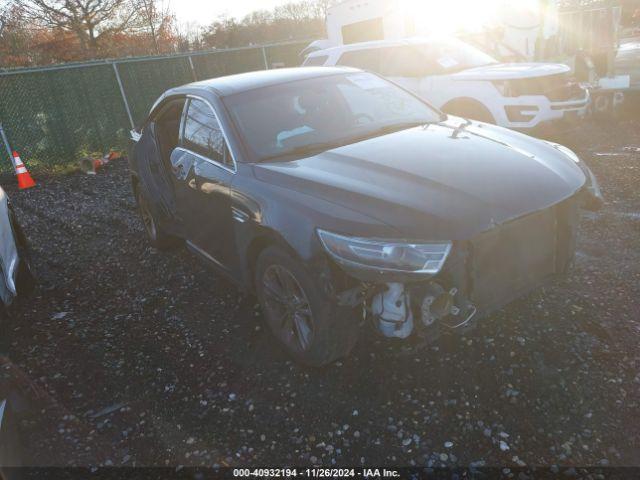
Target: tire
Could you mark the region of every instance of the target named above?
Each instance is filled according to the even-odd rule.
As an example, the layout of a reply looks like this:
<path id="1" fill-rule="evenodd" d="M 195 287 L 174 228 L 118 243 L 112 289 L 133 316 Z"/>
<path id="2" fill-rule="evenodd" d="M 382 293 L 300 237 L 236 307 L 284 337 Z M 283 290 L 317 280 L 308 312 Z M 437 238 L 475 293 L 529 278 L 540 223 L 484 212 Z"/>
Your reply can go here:
<path id="1" fill-rule="evenodd" d="M 479 102 L 468 100 L 454 100 L 443 107 L 443 111 L 446 113 L 468 119 L 470 119 L 492 124 L 496 123 L 495 119 L 489 110 Z"/>
<path id="2" fill-rule="evenodd" d="M 149 203 L 146 197 L 142 192 L 140 188 L 136 188 L 136 198 L 141 219 L 148 239 L 152 246 L 159 250 L 169 250 L 175 248 L 180 244 L 180 240 L 176 237 L 165 232 L 153 214 L 149 206 Z"/>
<path id="3" fill-rule="evenodd" d="M 284 249 L 277 246 L 266 247 L 260 255 L 255 268 L 256 276 L 255 281 L 257 295 L 263 310 L 265 319 L 274 336 L 289 354 L 297 361 L 308 366 L 321 367 L 348 355 L 357 341 L 360 329 L 356 309 L 337 306 L 335 300 L 329 298 L 322 287 L 318 284 L 317 277 L 308 272 L 304 265 Z"/>

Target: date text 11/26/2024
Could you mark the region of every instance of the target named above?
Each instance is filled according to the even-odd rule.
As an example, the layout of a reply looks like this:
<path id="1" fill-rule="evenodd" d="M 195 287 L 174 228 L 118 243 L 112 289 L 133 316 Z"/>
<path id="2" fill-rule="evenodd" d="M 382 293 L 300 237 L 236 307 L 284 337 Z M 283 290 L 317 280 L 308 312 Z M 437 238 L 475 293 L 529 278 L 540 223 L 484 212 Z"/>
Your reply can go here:
<path id="1" fill-rule="evenodd" d="M 271 468 L 243 469 L 233 469 L 233 476 L 237 478 L 249 477 L 272 478 L 289 478 L 293 477 L 314 478 L 393 478 L 400 477 L 400 473 L 396 470 L 381 468 L 360 468 L 356 469 L 352 468 L 306 468 L 302 469 L 292 468 Z"/>

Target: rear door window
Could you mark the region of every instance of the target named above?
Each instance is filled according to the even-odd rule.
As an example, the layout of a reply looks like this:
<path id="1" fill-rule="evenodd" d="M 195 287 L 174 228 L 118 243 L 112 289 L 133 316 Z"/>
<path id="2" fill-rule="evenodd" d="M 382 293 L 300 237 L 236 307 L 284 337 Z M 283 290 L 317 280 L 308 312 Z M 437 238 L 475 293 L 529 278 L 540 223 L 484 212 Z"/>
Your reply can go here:
<path id="1" fill-rule="evenodd" d="M 189 103 L 185 119 L 183 138 L 184 146 L 190 150 L 207 158 L 226 166 L 233 167 L 233 161 L 230 157 L 222 129 L 212 108 L 204 101 L 197 99 L 191 99 Z"/>
<path id="2" fill-rule="evenodd" d="M 160 152 L 160 157 L 167 167 L 169 164 L 169 158 L 173 150 L 178 146 L 180 125 L 186 99 L 184 98 L 178 98 L 165 103 L 152 120 L 156 123 L 156 136 Z"/>
<path id="3" fill-rule="evenodd" d="M 344 52 L 341 56 L 338 62 L 338 65 L 353 67 L 377 73 L 381 73 L 381 50 L 376 48 L 369 48 L 371 49 L 356 50 Z"/>

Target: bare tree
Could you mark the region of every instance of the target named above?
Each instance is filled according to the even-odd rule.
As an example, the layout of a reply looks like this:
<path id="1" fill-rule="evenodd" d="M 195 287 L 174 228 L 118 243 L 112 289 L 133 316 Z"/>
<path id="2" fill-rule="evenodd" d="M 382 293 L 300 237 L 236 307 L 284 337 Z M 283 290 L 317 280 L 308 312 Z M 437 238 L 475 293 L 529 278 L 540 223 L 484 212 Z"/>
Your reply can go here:
<path id="1" fill-rule="evenodd" d="M 203 28 L 196 22 L 182 22 L 184 23 L 174 25 L 174 33 L 177 40 L 177 45 L 178 51 L 185 52 L 195 50 L 202 48 L 202 38 Z"/>
<path id="2" fill-rule="evenodd" d="M 256 10 L 246 15 L 242 21 L 243 24 L 248 25 L 267 25 L 273 21 L 273 15 L 270 11 L 262 9 L 263 10 Z"/>
<path id="3" fill-rule="evenodd" d="M 59 29 L 72 32 L 77 36 L 81 47 L 84 51 L 90 50 L 95 51 L 101 38 L 107 35 L 121 32 L 130 27 L 137 18 L 137 12 L 131 0 L 24 0 L 23 7 L 28 16 L 34 21 L 46 27 Z"/>
<path id="4" fill-rule="evenodd" d="M 156 55 L 161 53 L 159 45 L 158 37 L 160 33 L 165 26 L 166 22 L 171 18 L 170 2 L 162 0 L 135 0 L 135 7 L 140 11 L 140 20 L 144 28 L 148 29 L 153 42 Z"/>
<path id="5" fill-rule="evenodd" d="M 326 21 L 329 8 L 338 2 L 335 0 L 312 0 L 311 5 L 312 10 L 315 18 L 322 19 L 320 20 Z"/>
<path id="6" fill-rule="evenodd" d="M 0 0 L 0 37 L 1 37 L 7 25 L 8 20 L 9 22 L 10 11 L 13 5 L 13 0 Z"/>
<path id="7" fill-rule="evenodd" d="M 274 17 L 285 19 L 298 23 L 308 20 L 313 17 L 313 3 L 308 0 L 303 0 L 296 2 L 291 2 L 278 6 L 274 10 Z"/>

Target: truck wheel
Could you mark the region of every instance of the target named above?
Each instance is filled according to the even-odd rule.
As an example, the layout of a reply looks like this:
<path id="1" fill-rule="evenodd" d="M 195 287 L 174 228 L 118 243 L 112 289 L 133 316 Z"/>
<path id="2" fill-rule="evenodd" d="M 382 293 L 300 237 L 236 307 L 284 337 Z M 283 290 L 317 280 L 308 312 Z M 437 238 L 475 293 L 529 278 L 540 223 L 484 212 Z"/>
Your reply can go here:
<path id="1" fill-rule="evenodd" d="M 145 231 L 150 242 L 153 247 L 159 250 L 168 250 L 176 247 L 181 242 L 178 238 L 165 232 L 154 216 L 149 206 L 149 203 L 142 191 L 138 187 L 136 194 L 138 207 Z"/>
<path id="2" fill-rule="evenodd" d="M 273 334 L 286 351 L 298 361 L 309 366 L 318 367 L 326 365 L 349 354 L 356 342 L 359 332 L 359 326 L 355 309 L 338 306 L 334 300 L 328 297 L 317 281 L 317 277 L 310 274 L 303 265 L 283 248 L 273 246 L 265 249 L 259 257 L 256 266 L 256 292 L 263 309 L 265 318 Z"/>
<path id="3" fill-rule="evenodd" d="M 489 110 L 483 105 L 476 101 L 454 100 L 443 107 L 443 111 L 446 113 L 468 119 L 471 119 L 492 124 L 496 124 L 495 119 Z"/>

